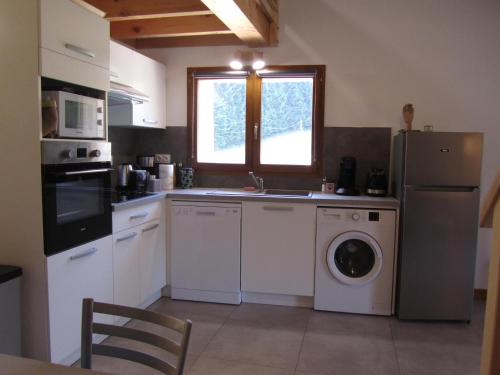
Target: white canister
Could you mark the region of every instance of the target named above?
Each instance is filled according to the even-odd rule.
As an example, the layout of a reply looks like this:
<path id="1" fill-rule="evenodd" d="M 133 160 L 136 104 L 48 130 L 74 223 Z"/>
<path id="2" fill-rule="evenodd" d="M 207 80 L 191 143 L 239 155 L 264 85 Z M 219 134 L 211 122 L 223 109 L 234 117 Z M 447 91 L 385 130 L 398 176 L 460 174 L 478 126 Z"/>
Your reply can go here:
<path id="1" fill-rule="evenodd" d="M 158 176 L 161 181 L 160 185 L 162 190 L 170 190 L 174 189 L 175 185 L 175 171 L 174 164 L 158 164 Z"/>

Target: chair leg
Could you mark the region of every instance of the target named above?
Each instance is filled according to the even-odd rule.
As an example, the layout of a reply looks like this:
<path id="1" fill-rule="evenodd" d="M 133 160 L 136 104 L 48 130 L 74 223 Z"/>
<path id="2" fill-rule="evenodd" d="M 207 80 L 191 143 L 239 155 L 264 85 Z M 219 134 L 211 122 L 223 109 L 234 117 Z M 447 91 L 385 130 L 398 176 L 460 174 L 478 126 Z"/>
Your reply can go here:
<path id="1" fill-rule="evenodd" d="M 81 368 L 91 369 L 92 361 L 92 336 L 93 314 L 93 299 L 85 298 L 82 303 L 82 315 L 81 356 Z"/>
<path id="2" fill-rule="evenodd" d="M 192 323 L 190 320 L 186 320 L 185 331 L 182 339 L 181 346 L 181 352 L 179 355 L 177 367 L 178 373 L 179 375 L 183 375 L 184 373 L 185 363 L 187 355 L 188 346 L 189 342 Z"/>

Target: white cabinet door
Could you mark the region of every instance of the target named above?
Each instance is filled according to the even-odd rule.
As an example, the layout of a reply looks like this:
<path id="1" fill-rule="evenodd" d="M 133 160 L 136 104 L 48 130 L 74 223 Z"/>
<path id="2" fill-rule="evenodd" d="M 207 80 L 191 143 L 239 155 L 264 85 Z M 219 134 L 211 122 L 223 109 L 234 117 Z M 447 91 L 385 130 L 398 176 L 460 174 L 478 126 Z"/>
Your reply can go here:
<path id="1" fill-rule="evenodd" d="M 159 63 L 156 61 L 141 55 L 138 60 L 138 64 L 141 74 L 142 83 L 144 88 L 144 92 L 150 96 L 150 102 L 144 104 L 146 113 L 143 120 L 143 126 L 162 128 L 166 128 L 166 69 L 164 65 Z"/>
<path id="2" fill-rule="evenodd" d="M 315 205 L 305 204 L 254 202 L 243 202 L 242 225 L 242 291 L 307 296 L 313 296 L 314 290 L 315 234 Z"/>
<path id="3" fill-rule="evenodd" d="M 68 0 L 40 0 L 40 72 L 42 76 L 107 91 L 109 86 L 109 22 L 86 9 Z"/>
<path id="4" fill-rule="evenodd" d="M 68 0 L 40 0 L 40 47 L 101 67 L 107 70 L 109 69 L 109 22 L 88 10 Z"/>
<path id="5" fill-rule="evenodd" d="M 115 82 L 134 87 L 139 90 L 144 91 L 143 82 L 141 79 L 141 73 L 138 67 L 139 54 L 130 48 L 111 40 L 110 43 L 110 79 Z"/>
<path id="6" fill-rule="evenodd" d="M 150 102 L 144 102 L 140 112 L 141 118 L 134 120 L 134 124 L 139 124 L 146 127 L 162 128 L 166 128 L 166 66 L 132 49 L 111 40 L 110 45 L 110 77 L 112 81 L 131 86 L 149 96 Z"/>
<path id="7" fill-rule="evenodd" d="M 140 259 L 139 255 L 140 245 L 140 227 L 138 226 L 130 229 L 124 230 L 117 233 L 113 234 L 113 264 L 114 286 L 114 304 L 136 307 L 141 303 L 140 286 Z"/>
<path id="8" fill-rule="evenodd" d="M 144 224 L 140 228 L 140 245 L 139 249 L 140 253 L 141 301 L 144 302 L 166 285 L 166 252 L 165 229 L 162 221 L 160 219 Z"/>
<path id="9" fill-rule="evenodd" d="M 112 242 L 111 236 L 47 257 L 48 290 L 49 296 L 49 317 L 51 361 L 57 363 L 70 364 L 79 357 L 81 331 L 82 299 L 89 297 L 101 302 L 113 303 L 113 275 Z M 96 321 L 103 322 L 111 322 L 111 317 L 96 316 Z"/>

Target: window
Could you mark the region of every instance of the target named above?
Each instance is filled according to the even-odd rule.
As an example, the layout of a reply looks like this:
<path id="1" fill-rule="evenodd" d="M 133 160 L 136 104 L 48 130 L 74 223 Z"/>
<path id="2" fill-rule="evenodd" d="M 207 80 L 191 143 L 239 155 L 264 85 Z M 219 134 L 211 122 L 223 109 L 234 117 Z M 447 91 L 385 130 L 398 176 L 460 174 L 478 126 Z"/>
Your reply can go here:
<path id="1" fill-rule="evenodd" d="M 192 165 L 201 171 L 244 172 L 251 170 L 258 172 L 292 172 L 308 174 L 318 174 L 320 170 L 320 143 L 323 124 L 325 66 L 278 66 L 255 72 L 247 71 L 232 71 L 221 68 L 188 68 L 188 124 L 190 159 Z"/>

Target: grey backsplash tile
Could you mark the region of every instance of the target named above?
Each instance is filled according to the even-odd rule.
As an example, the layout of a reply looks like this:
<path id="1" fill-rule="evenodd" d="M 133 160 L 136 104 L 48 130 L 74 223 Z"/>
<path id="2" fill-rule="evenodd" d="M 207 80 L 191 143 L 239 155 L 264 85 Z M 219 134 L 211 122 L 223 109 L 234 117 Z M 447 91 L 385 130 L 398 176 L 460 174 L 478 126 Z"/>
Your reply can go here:
<path id="1" fill-rule="evenodd" d="M 391 138 L 391 128 L 357 127 L 330 127 L 325 129 L 324 138 L 323 160 L 324 162 L 324 172 L 328 180 L 337 181 L 339 172 L 340 159 L 345 156 L 351 156 L 356 158 L 357 169 L 356 178 L 356 185 L 360 187 L 365 187 L 367 175 L 371 168 L 380 168 L 385 170 L 388 175 L 390 160 Z"/>
<path id="2" fill-rule="evenodd" d="M 325 127 L 324 132 L 323 159 L 323 174 L 330 181 L 336 181 L 338 177 L 340 158 L 344 156 L 354 156 L 357 161 L 357 185 L 361 187 L 365 185 L 367 173 L 371 167 L 386 169 L 386 173 L 389 168 L 391 137 L 391 128 L 355 127 Z M 187 156 L 187 127 L 169 127 L 165 129 L 144 129 L 110 128 L 109 139 L 112 143 L 112 149 L 115 165 L 121 162 L 127 162 L 134 161 L 136 155 L 144 154 L 167 153 L 171 154 L 173 162 L 181 162 L 186 166 Z M 309 189 L 319 190 L 321 185 L 322 177 L 304 177 L 274 174 L 265 176 L 265 187 L 272 188 Z M 233 175 L 195 174 L 195 186 L 204 187 L 219 187 L 238 188 L 245 186 L 252 185 L 252 181 L 248 175 Z"/>

